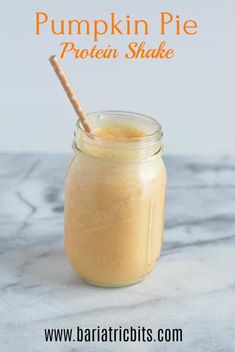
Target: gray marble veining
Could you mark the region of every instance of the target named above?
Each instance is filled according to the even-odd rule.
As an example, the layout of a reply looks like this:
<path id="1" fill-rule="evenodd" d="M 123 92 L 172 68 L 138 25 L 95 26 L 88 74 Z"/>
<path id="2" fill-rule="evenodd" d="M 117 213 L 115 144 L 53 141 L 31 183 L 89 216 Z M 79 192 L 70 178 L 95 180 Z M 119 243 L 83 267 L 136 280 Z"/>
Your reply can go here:
<path id="1" fill-rule="evenodd" d="M 5 352 L 72 351 L 196 351 L 230 352 L 235 351 L 235 302 L 234 298 L 235 282 L 235 257 L 234 253 L 235 233 L 235 158 L 222 157 L 208 158 L 170 157 L 166 159 L 168 174 L 168 183 L 164 247 L 160 260 L 151 275 L 140 284 L 120 289 L 107 289 L 90 286 L 74 274 L 65 257 L 63 247 L 63 197 L 66 168 L 69 159 L 69 155 L 35 154 L 0 154 L 0 350 Z M 89 328 L 115 326 L 145 326 L 156 330 L 160 328 L 182 328 L 184 340 L 180 343 L 124 343 L 120 344 L 104 343 L 44 343 L 44 328 L 74 328 L 78 325 Z"/>

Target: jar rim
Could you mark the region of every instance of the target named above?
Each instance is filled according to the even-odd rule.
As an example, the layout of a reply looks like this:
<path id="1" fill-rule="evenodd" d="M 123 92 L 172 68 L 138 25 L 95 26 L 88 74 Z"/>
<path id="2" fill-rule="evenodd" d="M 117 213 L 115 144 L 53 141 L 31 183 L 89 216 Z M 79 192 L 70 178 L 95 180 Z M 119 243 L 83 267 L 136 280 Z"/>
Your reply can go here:
<path id="1" fill-rule="evenodd" d="M 155 119 L 145 114 L 128 111 L 122 110 L 105 110 L 103 111 L 96 111 L 87 113 L 88 118 L 96 115 L 97 117 L 102 116 L 111 117 L 111 118 L 118 115 L 118 116 L 122 116 L 126 118 L 138 118 L 143 121 L 144 120 L 145 120 L 152 124 L 155 128 L 154 130 L 147 134 L 143 136 L 133 137 L 135 138 L 122 137 L 114 138 L 110 136 L 106 135 L 96 135 L 95 137 L 101 140 L 113 141 L 122 143 L 125 142 L 129 142 L 127 143 L 134 142 L 148 142 L 151 138 L 156 138 L 155 141 L 158 142 L 160 141 L 163 135 L 162 130 L 162 128 L 159 122 Z M 85 131 L 79 119 L 78 121 L 77 119 L 76 126 L 82 133 L 84 133 L 89 136 L 92 136 L 93 134 Z"/>

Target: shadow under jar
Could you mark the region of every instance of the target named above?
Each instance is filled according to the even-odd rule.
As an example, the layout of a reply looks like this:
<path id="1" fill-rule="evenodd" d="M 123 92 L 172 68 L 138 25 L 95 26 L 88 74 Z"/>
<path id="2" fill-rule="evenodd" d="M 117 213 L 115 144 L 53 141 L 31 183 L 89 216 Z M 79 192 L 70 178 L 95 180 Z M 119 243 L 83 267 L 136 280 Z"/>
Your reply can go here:
<path id="1" fill-rule="evenodd" d="M 94 130 L 118 125 L 135 128 L 144 132 L 145 136 L 134 138 L 112 138 L 108 136 L 100 135 L 92 137 L 84 131 L 78 121 L 76 126 L 73 147 L 75 153 L 68 168 L 65 195 L 65 249 L 71 265 L 80 276 L 90 283 L 97 285 L 115 287 L 133 284 L 143 279 L 153 268 L 160 254 L 162 244 L 164 221 L 164 213 L 166 186 L 166 170 L 162 158 L 162 147 L 161 143 L 162 133 L 161 126 L 152 118 L 134 113 L 114 111 L 107 111 L 87 114 Z"/>

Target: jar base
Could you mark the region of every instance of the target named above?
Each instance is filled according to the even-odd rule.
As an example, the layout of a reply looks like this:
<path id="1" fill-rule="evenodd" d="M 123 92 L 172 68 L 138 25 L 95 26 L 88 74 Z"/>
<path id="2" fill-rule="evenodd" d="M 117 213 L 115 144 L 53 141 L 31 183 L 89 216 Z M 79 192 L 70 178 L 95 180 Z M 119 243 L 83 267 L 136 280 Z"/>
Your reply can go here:
<path id="1" fill-rule="evenodd" d="M 132 286 L 139 283 L 145 279 L 148 274 L 146 276 L 142 277 L 139 279 L 130 283 L 116 284 L 105 284 L 88 280 L 83 278 L 86 282 L 94 286 L 96 286 L 106 288 L 120 288 L 125 287 Z"/>
<path id="2" fill-rule="evenodd" d="M 145 279 L 154 269 L 158 261 L 159 257 L 160 256 L 158 256 L 153 266 L 150 270 L 146 272 L 146 274 L 140 277 L 136 280 L 132 282 L 128 283 L 114 284 L 106 284 L 98 282 L 93 281 L 85 278 L 81 276 L 80 276 L 84 281 L 93 286 L 101 287 L 106 288 L 119 288 L 131 286 L 135 285 L 139 283 Z"/>

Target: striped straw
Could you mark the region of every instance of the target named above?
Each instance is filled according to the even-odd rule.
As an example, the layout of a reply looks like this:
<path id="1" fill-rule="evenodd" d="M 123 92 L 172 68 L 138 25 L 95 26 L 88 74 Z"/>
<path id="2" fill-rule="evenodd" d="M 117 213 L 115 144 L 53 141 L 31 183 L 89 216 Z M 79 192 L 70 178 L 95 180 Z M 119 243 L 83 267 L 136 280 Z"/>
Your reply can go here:
<path id="1" fill-rule="evenodd" d="M 49 61 L 53 68 L 60 82 L 70 101 L 75 111 L 78 116 L 83 127 L 86 132 L 92 133 L 92 128 L 86 115 L 84 111 L 82 110 L 81 105 L 73 90 L 73 89 L 66 76 L 66 75 L 63 70 L 61 65 L 58 60 L 58 58 L 54 55 L 49 58 Z"/>

